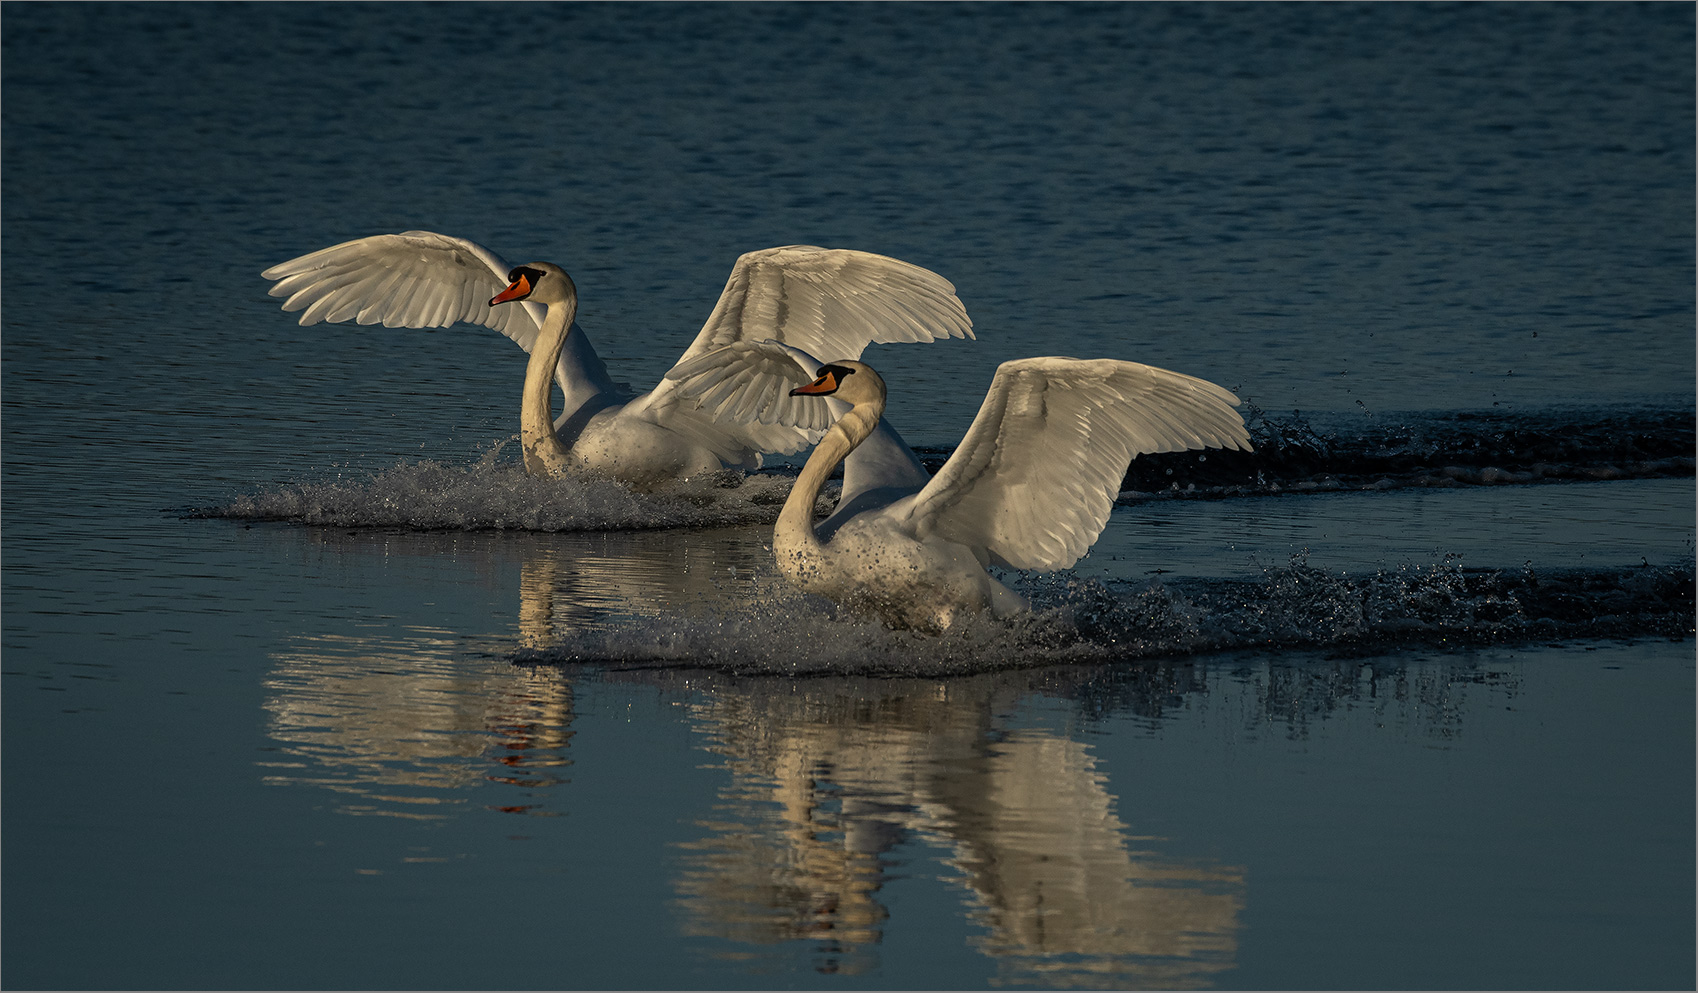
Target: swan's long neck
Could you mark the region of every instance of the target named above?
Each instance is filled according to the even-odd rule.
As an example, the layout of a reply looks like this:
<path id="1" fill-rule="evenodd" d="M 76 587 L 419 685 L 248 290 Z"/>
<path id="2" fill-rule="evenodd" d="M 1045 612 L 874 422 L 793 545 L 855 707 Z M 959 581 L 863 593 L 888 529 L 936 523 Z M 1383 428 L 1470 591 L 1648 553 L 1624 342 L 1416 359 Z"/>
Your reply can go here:
<path id="1" fill-rule="evenodd" d="M 575 316 L 576 299 L 568 299 L 564 302 L 548 304 L 545 318 L 530 355 L 523 392 L 521 414 L 521 440 L 526 472 L 538 476 L 555 476 L 565 471 L 570 464 L 569 450 L 556 433 L 551 410 L 551 394 L 555 372 Z"/>
<path id="2" fill-rule="evenodd" d="M 814 531 L 813 516 L 817 499 L 833 469 L 873 432 L 881 419 L 884 403 L 881 397 L 856 404 L 830 428 L 818 444 L 799 475 L 778 517 L 774 531 L 774 549 L 783 564 L 786 557 L 823 551 L 823 545 Z"/>

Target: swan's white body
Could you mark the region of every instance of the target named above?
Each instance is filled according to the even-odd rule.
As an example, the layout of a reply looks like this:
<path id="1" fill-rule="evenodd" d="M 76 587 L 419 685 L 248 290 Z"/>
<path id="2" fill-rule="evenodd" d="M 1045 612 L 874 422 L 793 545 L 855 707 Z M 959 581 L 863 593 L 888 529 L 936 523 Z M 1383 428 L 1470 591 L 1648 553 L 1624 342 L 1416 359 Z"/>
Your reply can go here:
<path id="1" fill-rule="evenodd" d="M 679 366 L 670 374 L 705 404 L 760 399 L 759 420 L 813 424 L 822 416 L 835 419 L 802 470 L 774 528 L 774 552 L 780 571 L 801 588 L 881 617 L 892 626 L 938 631 L 966 615 L 988 610 L 1000 617 L 1026 609 L 1025 601 L 986 572 L 987 565 L 1050 571 L 1072 567 L 1102 532 L 1130 460 L 1138 455 L 1201 448 L 1251 449 L 1234 394 L 1205 381 L 1134 362 L 1047 357 L 1002 363 L 968 433 L 936 476 L 930 477 L 882 418 L 886 387 L 875 371 L 856 361 L 821 363 L 799 350 L 770 342 L 744 342 L 725 349 L 714 361 Z M 827 478 L 839 461 L 844 462 L 844 493 L 836 511 L 816 528 L 810 512 Z M 818 373 L 820 377 L 789 396 L 779 396 L 778 386 L 804 382 Z"/>
<path id="2" fill-rule="evenodd" d="M 521 408 L 521 432 L 527 471 L 543 476 L 581 468 L 644 487 L 725 467 L 756 468 L 762 452 L 797 452 L 818 437 L 818 430 L 716 415 L 682 399 L 668 378 L 652 391 L 634 396 L 616 386 L 575 320 L 577 292 L 562 270 L 536 262 L 530 268 L 558 272 L 565 285 L 537 286 L 535 294 L 511 296 L 512 306 L 494 302 L 517 270 L 470 240 L 413 230 L 353 240 L 282 263 L 263 272 L 286 312 L 301 311 L 300 324 L 351 321 L 395 327 L 444 327 L 461 321 L 498 329 L 531 354 Z M 858 356 L 869 342 L 925 342 L 946 337 L 973 337 L 970 321 L 950 282 L 922 267 L 865 252 L 790 245 L 740 256 L 710 317 L 679 362 L 689 361 L 741 340 L 775 339 L 818 353 Z M 563 392 L 562 412 L 552 416 L 550 378 Z M 736 402 L 725 405 L 731 415 L 742 409 Z"/>

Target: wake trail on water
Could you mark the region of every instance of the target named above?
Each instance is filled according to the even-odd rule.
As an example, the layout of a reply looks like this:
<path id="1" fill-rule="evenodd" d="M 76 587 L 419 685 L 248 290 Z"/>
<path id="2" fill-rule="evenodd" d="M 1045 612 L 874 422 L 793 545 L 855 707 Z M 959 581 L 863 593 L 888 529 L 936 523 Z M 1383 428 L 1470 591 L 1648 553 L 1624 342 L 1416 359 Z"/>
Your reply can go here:
<path id="1" fill-rule="evenodd" d="M 1250 405 L 1246 418 L 1255 452 L 1188 452 L 1140 457 L 1131 464 L 1121 499 L 1167 496 L 1214 497 L 1307 492 L 1693 477 L 1698 434 L 1692 409 L 1555 410 L 1532 413 L 1493 410 L 1446 413 L 1306 417 L 1299 411 L 1280 417 Z"/>
<path id="2" fill-rule="evenodd" d="M 1433 487 L 1491 486 L 1695 476 L 1693 411 L 1687 410 L 1549 411 L 1537 414 L 1489 411 L 1460 413 L 1307 417 L 1298 412 L 1280 418 L 1251 407 L 1247 416 L 1255 452 L 1202 451 L 1140 456 L 1132 462 L 1118 498 L 1122 504 L 1161 499 L 1209 499 Z M 773 523 L 794 479 L 794 469 L 776 468 L 748 474 L 726 471 L 649 493 L 635 493 L 612 481 L 587 477 L 541 480 L 526 476 L 509 446 L 497 445 L 475 463 L 461 467 L 435 461 L 405 462 L 364 477 L 286 484 L 188 511 L 189 516 L 333 526 L 433 530 L 520 530 L 550 532 L 715 527 Z M 934 473 L 952 449 L 922 447 L 916 452 Z M 835 499 L 835 487 L 824 494 L 819 510 L 827 513 Z"/>
<path id="3" fill-rule="evenodd" d="M 716 606 L 658 616 L 632 616 L 600 630 L 556 631 L 547 643 L 521 648 L 513 658 L 518 665 L 596 664 L 622 668 L 693 668 L 759 675 L 825 675 L 935 676 L 1063 664 L 1104 664 L 1254 650 L 1321 650 L 1364 655 L 1417 647 L 1455 648 L 1597 638 L 1688 637 L 1694 633 L 1694 571 L 1692 566 L 1534 572 L 1461 569 L 1452 562 L 1354 575 L 1311 568 L 1299 557 L 1253 581 L 1191 580 L 1143 585 L 1085 579 L 1065 574 L 1017 578 L 1011 583 L 1033 603 L 1034 612 L 1006 622 L 979 616 L 935 636 L 895 630 L 774 582 L 764 584 L 740 607 Z"/>

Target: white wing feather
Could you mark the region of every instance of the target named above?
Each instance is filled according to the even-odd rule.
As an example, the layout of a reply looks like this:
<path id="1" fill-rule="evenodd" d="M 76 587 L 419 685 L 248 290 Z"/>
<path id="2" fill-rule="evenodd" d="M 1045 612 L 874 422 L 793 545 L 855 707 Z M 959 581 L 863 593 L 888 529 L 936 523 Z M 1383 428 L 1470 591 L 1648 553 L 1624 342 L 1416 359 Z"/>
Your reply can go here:
<path id="1" fill-rule="evenodd" d="M 988 551 L 995 563 L 1023 569 L 1057 570 L 1071 567 L 1100 536 L 1130 461 L 1137 455 L 1213 447 L 1250 450 L 1249 439 L 1232 393 L 1204 380 L 1131 362 L 1044 357 L 1004 362 L 998 369 L 981 409 L 955 453 L 906 508 L 905 524 L 921 541 L 932 535 Z"/>
<path id="2" fill-rule="evenodd" d="M 772 424 L 798 428 L 816 437 L 823 432 L 843 413 L 810 397 L 789 397 L 789 390 L 812 381 L 824 363 L 805 350 L 780 342 L 743 340 L 681 361 L 665 374 L 681 396 L 687 397 L 715 420 L 732 420 L 750 424 Z"/>
<path id="3" fill-rule="evenodd" d="M 736 436 L 760 451 L 789 455 L 813 444 L 848 407 L 838 402 L 826 404 L 787 395 L 790 389 L 813 380 L 821 362 L 806 352 L 775 341 L 741 341 L 682 361 L 670 369 L 659 386 L 643 400 L 654 414 L 664 414 L 669 421 L 684 415 L 715 426 L 718 431 Z"/>
<path id="4" fill-rule="evenodd" d="M 900 260 L 861 251 L 796 245 L 745 253 L 736 262 L 712 314 L 680 362 L 738 341 L 772 340 L 794 346 L 829 362 L 857 358 L 868 343 L 928 342 L 939 338 L 973 338 L 972 323 L 950 282 L 934 272 Z"/>
<path id="5" fill-rule="evenodd" d="M 493 253 L 470 241 L 424 230 L 360 238 L 310 253 L 264 270 L 263 278 L 276 281 L 268 295 L 285 298 L 282 308 L 285 312 L 303 311 L 299 323 L 307 326 L 321 321 L 417 328 L 445 327 L 457 322 L 477 324 L 502 332 L 529 352 L 540 330 L 545 308 L 527 301 L 520 307 L 488 305 L 488 300 L 505 288 L 511 267 Z"/>
<path id="6" fill-rule="evenodd" d="M 789 389 L 812 382 L 823 362 L 799 348 L 774 341 L 741 341 L 681 363 L 667 374 L 676 384 L 676 396 L 694 401 L 705 415 L 720 423 L 733 417 L 753 430 L 793 429 L 803 442 L 780 452 L 785 455 L 817 442 L 829 426 L 848 412 L 850 405 L 833 397 L 789 397 Z M 845 458 L 840 510 L 863 492 L 892 488 L 912 491 L 924 485 L 931 477 L 888 421 L 881 417 L 877 429 Z"/>

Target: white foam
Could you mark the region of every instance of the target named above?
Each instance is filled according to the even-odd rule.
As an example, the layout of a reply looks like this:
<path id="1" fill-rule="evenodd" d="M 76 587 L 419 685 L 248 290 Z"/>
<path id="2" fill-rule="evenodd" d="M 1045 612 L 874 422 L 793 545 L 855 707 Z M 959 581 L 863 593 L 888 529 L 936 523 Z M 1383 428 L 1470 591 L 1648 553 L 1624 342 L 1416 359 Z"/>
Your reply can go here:
<path id="1" fill-rule="evenodd" d="M 393 527 L 415 529 L 570 531 L 716 527 L 773 522 L 795 479 L 792 475 L 722 472 L 649 493 L 636 493 L 614 481 L 586 476 L 544 480 L 528 476 L 521 467 L 487 458 L 465 469 L 433 461 L 402 463 L 366 478 L 282 485 L 275 489 L 240 496 L 227 505 L 199 511 L 206 516 L 352 527 Z"/>
<path id="2" fill-rule="evenodd" d="M 1271 648 L 1371 649 L 1496 643 L 1548 639 L 1691 634 L 1691 567 L 1553 573 L 1466 571 L 1451 562 L 1353 576 L 1307 567 L 1299 558 L 1252 581 L 1190 581 L 1172 585 L 1111 583 L 1064 574 L 1013 577 L 1012 584 L 1033 603 L 1034 611 L 1007 623 L 979 616 L 935 636 L 894 630 L 764 576 L 739 604 L 720 600 L 696 610 L 622 619 L 606 629 L 563 632 L 552 643 L 518 652 L 520 664 L 596 663 L 630 667 L 685 667 L 778 675 L 835 674 L 942 675 L 1047 665 L 1119 662 Z"/>

